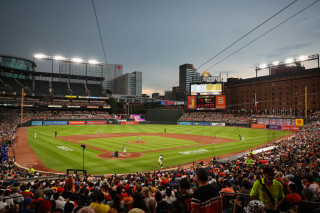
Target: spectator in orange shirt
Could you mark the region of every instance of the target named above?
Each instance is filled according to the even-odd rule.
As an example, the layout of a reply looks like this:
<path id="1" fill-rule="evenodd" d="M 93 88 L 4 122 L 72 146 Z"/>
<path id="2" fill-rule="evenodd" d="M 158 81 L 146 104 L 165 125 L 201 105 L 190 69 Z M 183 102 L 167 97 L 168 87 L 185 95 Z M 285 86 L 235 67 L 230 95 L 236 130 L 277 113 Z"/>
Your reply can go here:
<path id="1" fill-rule="evenodd" d="M 234 194 L 229 194 L 230 193 L 234 193 L 234 191 L 232 187 L 232 185 L 230 181 L 226 181 L 225 183 L 226 187 L 221 189 L 220 193 L 222 197 L 227 196 L 234 196 Z M 228 195 L 227 193 L 222 193 L 224 192 L 228 192 Z"/>

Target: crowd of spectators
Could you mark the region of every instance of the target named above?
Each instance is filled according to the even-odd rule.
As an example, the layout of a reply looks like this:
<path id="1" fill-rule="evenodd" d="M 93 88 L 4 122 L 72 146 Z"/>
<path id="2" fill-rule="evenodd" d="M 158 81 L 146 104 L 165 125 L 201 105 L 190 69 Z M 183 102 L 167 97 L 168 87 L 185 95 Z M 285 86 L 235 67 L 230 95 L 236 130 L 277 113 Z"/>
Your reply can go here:
<path id="1" fill-rule="evenodd" d="M 128 212 L 258 212 L 320 212 L 320 177 L 320 122 L 316 121 L 302 127 L 294 136 L 276 142 L 273 149 L 259 153 L 251 152 L 233 161 L 222 163 L 214 158 L 210 163 L 200 163 L 197 167 L 129 174 L 119 174 L 95 176 L 71 175 L 51 179 L 42 173 L 35 172 L 31 169 L 27 172 L 7 164 L 0 174 L 0 211 L 11 212 L 71 212 L 75 213 Z M 43 179 L 29 180 L 24 178 L 41 177 Z"/>
<path id="2" fill-rule="evenodd" d="M 115 117 L 106 112 L 88 111 L 83 111 L 77 110 L 67 111 L 47 110 L 44 111 L 28 111 L 23 114 L 23 121 L 26 122 L 32 119 L 50 120 L 51 119 L 112 119 Z M 20 116 L 21 115 L 17 116 L 20 117 Z"/>
<path id="3" fill-rule="evenodd" d="M 250 116 L 242 115 L 237 115 L 219 112 L 185 112 L 179 119 L 179 121 L 198 122 L 221 122 L 233 124 L 250 124 Z"/>

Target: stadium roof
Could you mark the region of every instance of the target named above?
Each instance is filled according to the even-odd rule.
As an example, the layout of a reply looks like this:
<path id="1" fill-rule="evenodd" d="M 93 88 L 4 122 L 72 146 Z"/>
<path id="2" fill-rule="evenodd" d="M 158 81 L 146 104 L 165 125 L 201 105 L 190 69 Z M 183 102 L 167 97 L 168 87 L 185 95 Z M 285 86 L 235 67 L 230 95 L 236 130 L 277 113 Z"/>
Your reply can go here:
<path id="1" fill-rule="evenodd" d="M 20 59 L 28 61 L 32 63 L 34 67 L 37 67 L 34 61 L 29 59 L 17 56 L 4 54 L 1 54 L 0 57 L 7 57 Z"/>

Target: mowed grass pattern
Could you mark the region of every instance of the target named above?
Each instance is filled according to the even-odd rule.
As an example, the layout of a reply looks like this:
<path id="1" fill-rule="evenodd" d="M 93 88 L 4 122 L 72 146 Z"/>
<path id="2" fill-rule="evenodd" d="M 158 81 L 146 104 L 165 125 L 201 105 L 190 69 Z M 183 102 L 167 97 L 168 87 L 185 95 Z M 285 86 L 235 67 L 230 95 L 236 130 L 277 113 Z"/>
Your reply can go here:
<path id="1" fill-rule="evenodd" d="M 163 154 L 164 158 L 163 163 L 165 168 L 212 157 L 214 152 L 215 156 L 248 149 L 275 139 L 290 133 L 285 131 L 262 130 L 247 128 L 221 127 L 165 125 L 94 125 L 82 126 L 78 126 L 40 126 L 28 128 L 28 143 L 32 148 L 44 164 L 49 168 L 64 172 L 68 169 L 83 169 L 82 159 L 83 153 L 80 146 L 54 137 L 54 132 L 58 131 L 58 136 L 77 135 L 98 134 L 99 130 L 101 134 L 108 133 L 140 133 L 162 133 L 166 130 L 168 137 L 164 137 L 147 135 L 141 135 L 141 140 L 149 142 L 142 144 L 132 144 L 127 142 L 137 140 L 137 136 L 130 136 L 106 138 L 99 138 L 80 142 L 106 150 L 123 152 L 121 148 L 124 144 L 128 152 L 143 152 L 155 150 L 162 150 L 144 153 L 140 158 L 122 160 L 114 159 L 102 159 L 97 157 L 101 152 L 97 150 L 86 148 L 85 153 L 85 168 L 89 174 L 101 174 L 130 173 L 155 170 L 159 169 L 157 162 L 160 154 Z M 186 140 L 170 138 L 168 134 L 187 134 L 188 130 L 188 134 L 195 135 L 227 138 L 237 140 L 234 142 L 199 146 L 195 146 L 199 144 L 191 140 Z M 245 137 L 245 143 L 239 140 L 239 134 Z M 37 138 L 34 140 L 34 132 L 37 132 Z M 181 148 L 186 146 L 194 146 L 195 147 Z M 170 148 L 170 150 L 163 150 Z"/>

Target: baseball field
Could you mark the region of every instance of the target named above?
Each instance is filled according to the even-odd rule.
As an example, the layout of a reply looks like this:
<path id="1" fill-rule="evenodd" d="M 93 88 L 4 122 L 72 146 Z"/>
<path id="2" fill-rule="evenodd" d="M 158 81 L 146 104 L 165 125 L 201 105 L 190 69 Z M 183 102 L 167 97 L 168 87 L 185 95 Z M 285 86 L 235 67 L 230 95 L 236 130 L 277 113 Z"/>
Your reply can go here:
<path id="1" fill-rule="evenodd" d="M 26 167 L 32 166 L 36 169 L 41 166 L 41 170 L 64 172 L 68 169 L 80 169 L 85 168 L 89 174 L 118 174 L 151 171 L 160 169 L 158 162 L 159 155 L 163 154 L 163 167 L 166 168 L 201 160 L 206 159 L 212 159 L 212 155 L 219 156 L 226 156 L 227 154 L 240 152 L 269 143 L 279 138 L 287 136 L 293 132 L 283 131 L 265 130 L 245 128 L 205 126 L 161 125 L 83 125 L 73 126 L 42 126 L 23 128 L 18 132 L 19 142 L 16 148 L 17 162 Z M 119 153 L 119 158 L 111 156 L 117 149 Z M 122 150 L 123 145 L 127 151 L 124 156 Z M 23 131 L 27 134 L 27 137 L 22 137 Z M 83 152 L 81 145 L 87 145 Z M 241 140 L 239 135 L 245 138 L 245 141 Z M 57 136 L 55 139 L 55 132 L 57 132 Z"/>

